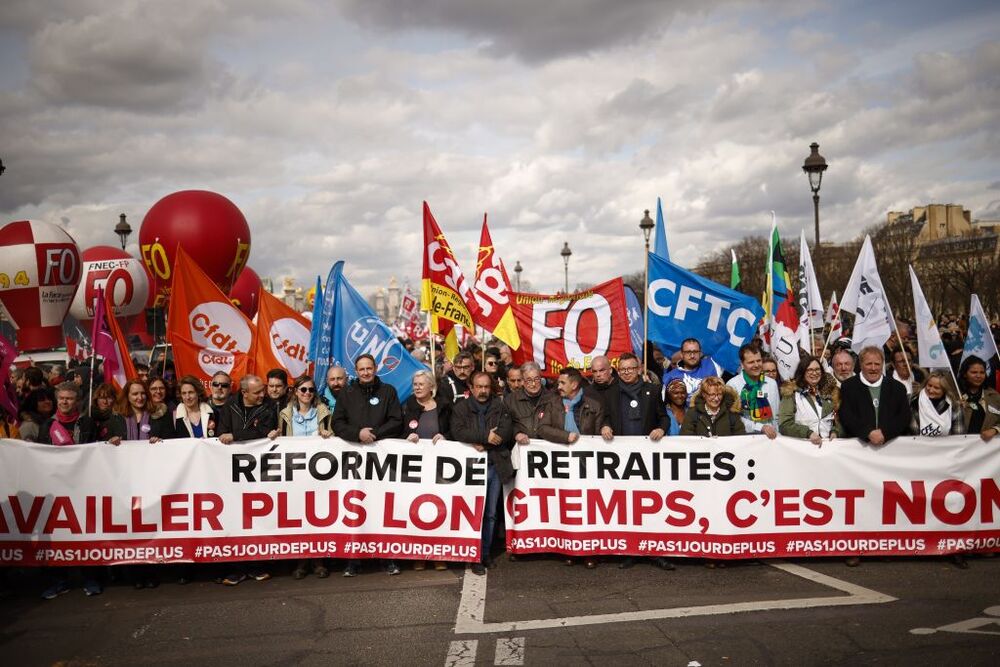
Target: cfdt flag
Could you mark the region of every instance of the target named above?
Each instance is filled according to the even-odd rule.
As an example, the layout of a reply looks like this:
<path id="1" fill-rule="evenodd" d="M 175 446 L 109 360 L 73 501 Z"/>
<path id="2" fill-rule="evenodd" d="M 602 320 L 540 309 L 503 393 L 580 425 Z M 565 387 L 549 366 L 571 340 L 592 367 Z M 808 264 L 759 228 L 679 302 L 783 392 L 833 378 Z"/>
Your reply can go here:
<path id="1" fill-rule="evenodd" d="M 173 269 L 169 306 L 167 339 L 172 345 L 177 376 L 192 375 L 200 379 L 206 387 L 214 374 L 221 371 L 237 379 L 247 373 L 249 354 L 253 334 L 251 322 L 244 315 L 181 247 L 177 245 L 177 254 Z"/>
<path id="2" fill-rule="evenodd" d="M 265 290 L 260 290 L 252 350 L 255 374 L 263 375 L 273 369 L 280 368 L 285 370 L 291 378 L 297 378 L 308 371 L 309 363 L 310 324 L 308 320 Z"/>
<path id="3" fill-rule="evenodd" d="M 375 358 L 377 374 L 381 381 L 393 385 L 402 403 L 412 394 L 412 377 L 418 370 L 427 370 L 403 346 L 384 322 L 376 315 L 367 302 L 350 284 L 342 272 L 343 262 L 339 261 L 334 265 L 324 294 L 323 325 L 329 324 L 329 336 L 320 334 L 320 348 L 317 355 L 317 378 L 319 371 L 319 358 L 324 360 L 323 380 L 327 369 L 331 366 L 343 366 L 349 377 L 354 378 L 354 362 L 361 354 L 370 354 Z"/>
<path id="4" fill-rule="evenodd" d="M 710 356 L 727 371 L 736 372 L 739 368 L 738 348 L 752 339 L 756 332 L 756 323 L 765 313 L 757 300 L 693 273 L 650 253 L 649 258 L 649 282 L 647 293 L 649 316 L 649 339 L 670 349 L 679 349 L 684 339 L 693 338 L 700 340 L 703 353 Z"/>

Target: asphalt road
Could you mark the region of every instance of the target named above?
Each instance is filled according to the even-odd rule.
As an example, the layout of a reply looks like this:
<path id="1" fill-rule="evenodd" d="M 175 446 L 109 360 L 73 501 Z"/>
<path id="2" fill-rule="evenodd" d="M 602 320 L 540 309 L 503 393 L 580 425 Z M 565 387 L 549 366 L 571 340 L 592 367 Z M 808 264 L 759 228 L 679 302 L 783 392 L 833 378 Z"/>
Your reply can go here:
<path id="1" fill-rule="evenodd" d="M 827 664 L 996 665 L 1000 654 L 1000 558 L 970 558 L 971 568 L 961 571 L 944 559 L 865 560 L 860 568 L 846 568 L 840 560 L 800 560 L 767 565 L 752 561 L 712 570 L 696 562 L 681 562 L 675 571 L 664 572 L 643 562 L 626 571 L 604 562 L 597 570 L 566 566 L 558 559 L 541 557 L 513 562 L 501 559 L 485 579 L 466 574 L 456 566 L 447 572 L 408 570 L 396 578 L 370 569 L 357 578 L 291 579 L 288 564 L 276 564 L 272 580 L 226 587 L 202 580 L 182 587 L 167 581 L 155 590 L 136 590 L 122 584 L 109 586 L 103 595 L 87 598 L 79 588 L 50 602 L 38 598 L 42 587 L 36 572 L 14 573 L 0 602 L 0 665 L 350 665 L 564 665 L 823 665 Z"/>

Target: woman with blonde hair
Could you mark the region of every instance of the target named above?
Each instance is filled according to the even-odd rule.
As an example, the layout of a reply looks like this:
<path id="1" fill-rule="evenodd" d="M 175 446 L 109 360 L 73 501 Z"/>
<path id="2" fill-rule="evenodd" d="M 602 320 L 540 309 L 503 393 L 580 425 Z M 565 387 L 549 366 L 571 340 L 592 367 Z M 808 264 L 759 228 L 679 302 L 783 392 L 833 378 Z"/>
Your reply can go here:
<path id="1" fill-rule="evenodd" d="M 927 437 L 939 437 L 965 434 L 965 427 L 961 405 L 946 373 L 936 370 L 929 373 L 922 387 L 913 397 L 910 402 L 912 414 L 910 432 L 915 435 Z"/>

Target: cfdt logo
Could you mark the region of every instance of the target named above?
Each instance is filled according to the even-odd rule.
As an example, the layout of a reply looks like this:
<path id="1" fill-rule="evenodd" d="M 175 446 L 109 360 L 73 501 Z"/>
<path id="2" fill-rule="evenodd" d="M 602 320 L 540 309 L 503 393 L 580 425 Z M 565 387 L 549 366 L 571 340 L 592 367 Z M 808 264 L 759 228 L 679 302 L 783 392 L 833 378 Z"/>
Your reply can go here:
<path id="1" fill-rule="evenodd" d="M 270 343 L 272 352 L 281 365 L 294 377 L 298 377 L 308 370 L 308 344 L 311 332 L 294 318 L 281 318 L 274 322 L 270 330 Z"/>
<path id="2" fill-rule="evenodd" d="M 200 366 L 207 374 L 211 375 L 219 371 L 230 372 L 234 366 L 236 353 L 245 353 L 249 350 L 251 339 L 251 330 L 239 313 L 229 303 L 215 302 L 200 303 L 189 315 L 190 330 L 192 341 L 202 349 L 198 356 Z"/>
<path id="3" fill-rule="evenodd" d="M 348 334 L 345 348 L 348 359 L 354 359 L 363 354 L 370 354 L 375 359 L 378 373 L 391 372 L 399 366 L 403 349 L 399 342 L 381 323 L 376 317 L 369 316 L 358 319 L 348 327 Z"/>

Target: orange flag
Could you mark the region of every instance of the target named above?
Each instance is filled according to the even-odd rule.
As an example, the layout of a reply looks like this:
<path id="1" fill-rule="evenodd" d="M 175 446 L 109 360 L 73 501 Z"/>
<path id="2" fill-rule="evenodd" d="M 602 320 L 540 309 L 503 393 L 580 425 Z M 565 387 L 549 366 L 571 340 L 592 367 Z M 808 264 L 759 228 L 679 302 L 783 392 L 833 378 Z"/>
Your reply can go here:
<path id="1" fill-rule="evenodd" d="M 261 289 L 251 352 L 254 363 L 255 372 L 262 375 L 272 369 L 279 368 L 285 369 L 291 378 L 296 378 L 309 371 L 310 363 L 308 357 L 311 324 L 306 318 L 266 291 Z"/>
<path id="2" fill-rule="evenodd" d="M 510 282 L 501 259 L 495 250 L 487 224 L 487 217 L 484 213 L 480 244 L 478 252 L 475 282 L 475 294 L 480 307 L 479 314 L 474 316 L 475 322 L 517 351 L 520 346 L 520 339 L 510 300 L 511 289 Z"/>
<path id="3" fill-rule="evenodd" d="M 248 372 L 249 353 L 253 335 L 251 323 L 246 317 L 179 246 L 172 275 L 171 297 L 169 303 L 167 339 L 172 345 L 177 376 L 190 374 L 201 379 L 207 388 L 212 375 L 222 370 L 237 380 Z"/>

